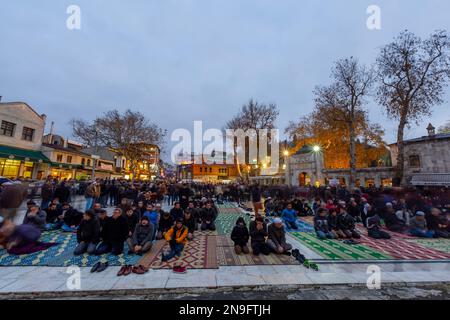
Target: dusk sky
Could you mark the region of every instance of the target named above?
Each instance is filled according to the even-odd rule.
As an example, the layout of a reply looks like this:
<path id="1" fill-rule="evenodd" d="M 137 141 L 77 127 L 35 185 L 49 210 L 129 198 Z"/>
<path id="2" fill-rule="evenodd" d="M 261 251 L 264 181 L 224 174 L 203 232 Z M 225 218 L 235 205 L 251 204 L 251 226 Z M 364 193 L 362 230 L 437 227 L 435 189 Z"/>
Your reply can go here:
<path id="1" fill-rule="evenodd" d="M 311 111 L 313 106 L 313 90 L 316 85 L 328 84 L 331 65 L 339 58 L 355 56 L 364 64 L 373 63 L 380 47 L 389 42 L 405 28 L 424 38 L 437 29 L 450 29 L 450 0 L 423 1 L 365 0 L 326 1 L 270 0 L 103 0 L 57 0 L 25 0 L 9 1 L 1 0 L 0 12 L 0 94 L 3 102 L 14 101 L 28 102 L 38 112 L 48 114 L 47 132 L 51 121 L 55 121 L 55 131 L 65 136 L 71 136 L 70 118 L 77 117 L 89 120 L 110 109 L 124 110 L 128 108 L 139 110 L 169 132 L 177 128 L 192 129 L 194 120 L 204 120 L 204 128 L 220 128 L 251 98 L 267 103 L 276 103 L 280 110 L 277 126 L 282 132 L 288 123 Z M 433 116 L 424 120 L 420 127 L 409 130 L 405 135 L 409 138 L 426 134 L 425 126 L 431 121 L 437 128 L 450 118 L 450 86 L 443 105 L 434 108 Z M 390 143 L 395 141 L 396 124 L 386 118 L 381 109 L 372 99 L 367 106 L 372 121 L 381 123 L 386 130 L 385 140 Z M 73 3 L 81 8 L 81 30 L 66 29 L 67 7 Z M 381 30 L 367 30 L 367 7 L 373 4 L 381 8 Z"/>

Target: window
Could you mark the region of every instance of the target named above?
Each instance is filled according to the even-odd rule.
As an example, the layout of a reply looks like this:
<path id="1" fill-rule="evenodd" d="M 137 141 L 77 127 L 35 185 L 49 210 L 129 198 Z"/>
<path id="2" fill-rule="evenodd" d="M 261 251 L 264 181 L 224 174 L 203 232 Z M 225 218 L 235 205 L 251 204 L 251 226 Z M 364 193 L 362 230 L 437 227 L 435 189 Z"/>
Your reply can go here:
<path id="1" fill-rule="evenodd" d="M 420 166 L 420 157 L 417 155 L 413 155 L 409 156 L 409 166 L 412 167 L 419 168 Z"/>
<path id="2" fill-rule="evenodd" d="M 209 170 L 210 173 L 212 173 L 212 167 L 210 167 Z"/>
<path id="3" fill-rule="evenodd" d="M 85 158 L 82 158 L 81 163 L 83 165 L 85 165 Z"/>
<path id="4" fill-rule="evenodd" d="M 22 138 L 22 140 L 30 141 L 34 141 L 33 140 L 35 129 L 30 128 L 26 127 L 23 127 Z"/>
<path id="5" fill-rule="evenodd" d="M 87 166 L 91 166 L 91 161 L 89 158 L 87 161 Z"/>
<path id="6" fill-rule="evenodd" d="M 13 137 L 14 133 L 14 131 L 16 124 L 6 121 L 3 120 L 1 124 L 0 133 L 1 135 L 10 136 L 8 137 Z"/>
<path id="7" fill-rule="evenodd" d="M 202 173 L 202 167 L 200 167 L 200 173 Z"/>
<path id="8" fill-rule="evenodd" d="M 62 162 L 63 160 L 63 156 L 61 154 L 57 154 L 57 162 Z"/>
<path id="9" fill-rule="evenodd" d="M 72 156 L 67 156 L 67 163 L 72 163 Z"/>

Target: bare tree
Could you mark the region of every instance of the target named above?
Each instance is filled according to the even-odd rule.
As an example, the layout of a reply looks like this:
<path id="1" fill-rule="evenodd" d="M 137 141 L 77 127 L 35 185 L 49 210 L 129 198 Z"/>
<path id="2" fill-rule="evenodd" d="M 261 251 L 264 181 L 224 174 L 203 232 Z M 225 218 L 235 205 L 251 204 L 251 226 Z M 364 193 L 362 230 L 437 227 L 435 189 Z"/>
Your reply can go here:
<path id="1" fill-rule="evenodd" d="M 362 108 L 366 98 L 369 94 L 374 79 L 372 70 L 360 65 L 356 59 L 352 57 L 351 58 L 338 60 L 335 64 L 332 70 L 331 77 L 334 81 L 330 86 L 317 87 L 314 92 L 315 96 L 316 112 L 318 116 L 325 117 L 332 117 L 324 123 L 342 122 L 348 129 L 348 134 L 350 161 L 349 165 L 350 169 L 350 175 L 349 188 L 355 187 L 356 167 L 356 136 L 357 122 L 361 123 L 366 117 L 366 111 Z"/>
<path id="2" fill-rule="evenodd" d="M 443 31 L 437 31 L 428 38 L 423 40 L 407 30 L 396 37 L 393 41 L 382 48 L 377 59 L 377 73 L 379 84 L 377 92 L 377 100 L 385 109 L 389 117 L 398 120 L 397 143 L 398 151 L 395 185 L 404 184 L 404 129 L 413 123 L 418 123 L 423 116 L 430 115 L 432 107 L 443 102 L 442 97 L 450 75 L 450 58 L 449 54 L 450 44 L 447 32 Z"/>
<path id="3" fill-rule="evenodd" d="M 164 138 L 167 133 L 155 124 L 150 122 L 142 113 L 129 110 L 127 110 L 122 114 L 117 110 L 113 110 L 107 112 L 102 116 L 90 123 L 80 119 L 72 119 L 73 135 L 81 140 L 86 146 L 93 146 L 96 137 L 101 145 L 108 146 L 124 156 L 130 162 L 130 169 L 134 177 L 139 162 L 146 160 L 146 147 L 151 144 L 157 145 L 161 148 L 164 143 Z"/>
<path id="4" fill-rule="evenodd" d="M 256 139 L 258 139 L 259 131 L 261 129 L 265 129 L 269 130 L 274 128 L 276 120 L 279 114 L 276 104 L 261 104 L 251 98 L 248 103 L 242 106 L 241 110 L 230 120 L 226 124 L 226 128 L 236 130 L 241 129 L 245 131 L 251 129 L 255 130 L 257 135 Z M 236 163 L 239 175 L 242 177 L 241 165 L 238 161 L 236 156 Z M 237 141 L 234 141 L 234 154 L 237 155 Z M 259 149 L 259 140 L 257 140 L 257 145 Z M 259 163 L 259 157 L 257 161 Z"/>

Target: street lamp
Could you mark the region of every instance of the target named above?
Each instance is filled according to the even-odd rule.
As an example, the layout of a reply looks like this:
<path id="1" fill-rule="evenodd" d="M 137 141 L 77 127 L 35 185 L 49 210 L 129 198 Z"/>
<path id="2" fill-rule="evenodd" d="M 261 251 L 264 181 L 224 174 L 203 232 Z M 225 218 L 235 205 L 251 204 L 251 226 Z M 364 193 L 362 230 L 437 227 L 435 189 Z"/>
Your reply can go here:
<path id="1" fill-rule="evenodd" d="M 319 164 L 318 160 L 317 155 L 321 150 L 321 147 L 318 145 L 314 145 L 312 149 L 313 149 L 315 164 L 316 173 L 315 171 L 316 179 L 316 185 L 319 184 L 320 184 L 319 179 Z"/>

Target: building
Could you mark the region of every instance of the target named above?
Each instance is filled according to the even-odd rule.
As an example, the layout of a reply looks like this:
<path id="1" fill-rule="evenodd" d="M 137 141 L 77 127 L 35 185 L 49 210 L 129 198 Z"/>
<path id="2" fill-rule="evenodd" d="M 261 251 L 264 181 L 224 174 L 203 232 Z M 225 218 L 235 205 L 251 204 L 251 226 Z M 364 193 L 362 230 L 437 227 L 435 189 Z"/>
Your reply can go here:
<path id="1" fill-rule="evenodd" d="M 446 133 L 438 134 L 430 123 L 427 128 L 427 135 L 417 138 L 404 141 L 404 183 L 419 186 L 450 186 L 450 133 Z M 397 160 L 398 148 L 396 143 L 390 145 L 391 152 L 394 168 L 397 164 Z"/>
<path id="2" fill-rule="evenodd" d="M 0 176 L 14 179 L 20 178 L 42 179 L 49 168 L 50 161 L 41 151 L 42 140 L 47 116 L 38 114 L 32 107 L 25 103 L 21 102 L 12 102 L 10 103 L 0 103 Z"/>
<path id="3" fill-rule="evenodd" d="M 49 172 L 46 174 L 63 179 L 75 179 L 80 180 L 91 179 L 93 166 L 95 160 L 95 178 L 109 178 L 114 172 L 114 162 L 107 159 L 96 159 L 89 153 L 84 151 L 81 143 L 70 140 L 58 135 L 49 134 L 43 137 L 42 151 L 47 158 L 51 160 Z"/>
<path id="4" fill-rule="evenodd" d="M 177 162 L 178 163 L 177 170 L 177 177 L 181 180 L 187 180 L 197 182 L 226 182 L 235 181 L 239 176 L 239 174 L 235 164 L 226 164 L 226 152 L 218 152 L 213 155 L 201 155 L 201 164 L 194 163 L 194 156 L 192 153 L 189 158 L 184 155 L 179 155 Z"/>
<path id="5" fill-rule="evenodd" d="M 288 185 L 299 186 L 324 184 L 323 170 L 324 162 L 323 154 L 320 150 L 308 145 L 305 145 L 292 155 L 287 155 L 285 174 L 286 174 L 286 182 Z"/>
<path id="6" fill-rule="evenodd" d="M 127 166 L 126 158 L 118 153 L 113 149 L 109 147 L 102 146 L 100 147 L 91 147 L 82 149 L 83 152 L 92 155 L 97 155 L 100 157 L 99 166 L 96 170 L 104 170 L 111 171 L 110 178 L 124 178 L 124 177 Z"/>

